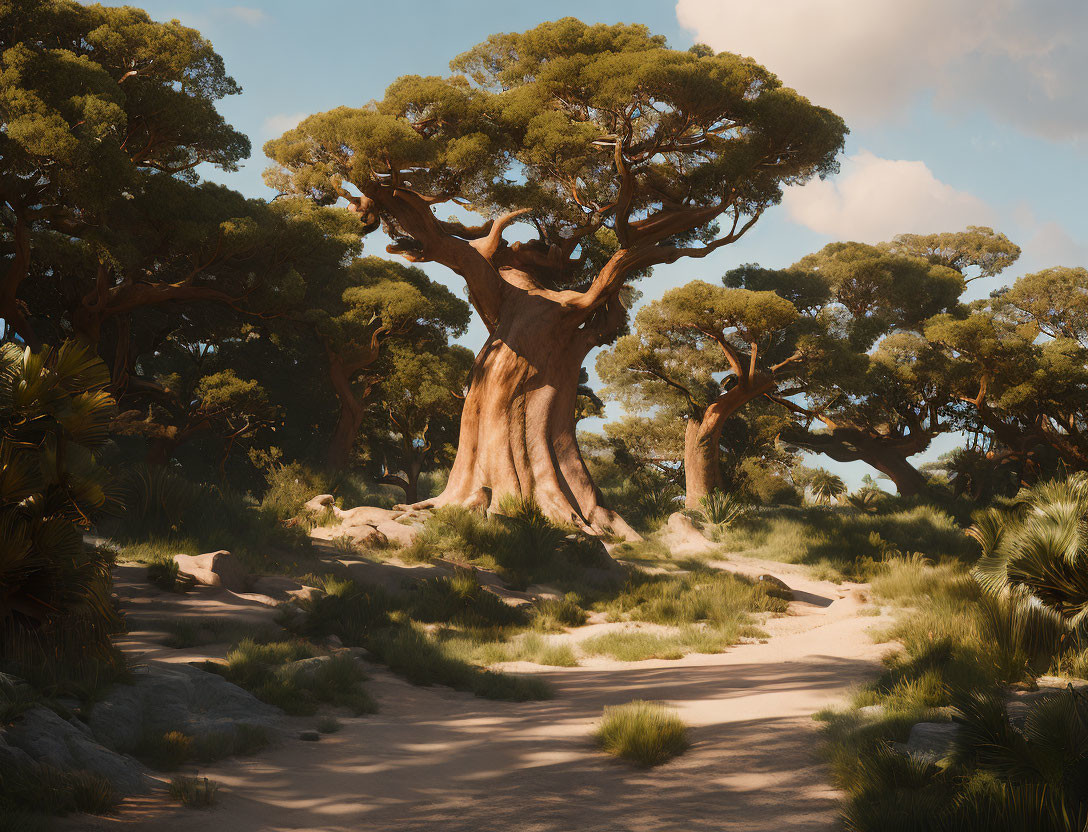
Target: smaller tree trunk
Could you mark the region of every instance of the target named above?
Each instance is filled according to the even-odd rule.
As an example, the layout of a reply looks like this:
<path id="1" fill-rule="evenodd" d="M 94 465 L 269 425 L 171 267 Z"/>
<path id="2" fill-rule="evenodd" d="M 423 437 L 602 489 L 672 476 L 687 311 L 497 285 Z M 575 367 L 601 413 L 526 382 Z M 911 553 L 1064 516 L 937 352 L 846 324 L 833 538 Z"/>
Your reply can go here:
<path id="1" fill-rule="evenodd" d="M 328 353 L 330 378 L 341 409 L 328 447 L 327 458 L 329 466 L 334 469 L 343 469 L 347 465 L 354 443 L 365 417 L 365 409 L 363 398 L 358 397 L 352 387 L 351 371 L 335 353 L 329 349 Z"/>
<path id="2" fill-rule="evenodd" d="M 686 492 L 685 507 L 696 509 L 700 507 L 702 498 L 721 486 L 720 455 L 720 440 L 725 421 L 752 400 L 762 395 L 773 387 L 773 378 L 758 373 L 754 378 L 736 386 L 721 396 L 705 410 L 702 418 L 689 418 L 686 426 L 684 459 Z"/>

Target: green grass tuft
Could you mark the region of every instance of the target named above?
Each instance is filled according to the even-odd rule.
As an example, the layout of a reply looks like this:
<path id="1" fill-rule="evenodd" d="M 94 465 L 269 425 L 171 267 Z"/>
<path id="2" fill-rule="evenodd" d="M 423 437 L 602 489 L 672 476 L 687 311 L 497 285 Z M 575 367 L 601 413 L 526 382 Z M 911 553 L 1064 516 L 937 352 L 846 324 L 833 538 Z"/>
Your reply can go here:
<path id="1" fill-rule="evenodd" d="M 181 776 L 173 778 L 169 786 L 169 793 L 171 798 L 190 808 L 209 808 L 217 802 L 218 788 L 218 783 L 205 777 L 193 777 Z"/>
<path id="2" fill-rule="evenodd" d="M 629 761 L 641 767 L 650 767 L 662 764 L 682 753 L 689 747 L 687 728 L 674 710 L 658 703 L 637 700 L 623 705 L 606 707 L 601 722 L 593 735 L 600 748 L 608 753 Z"/>

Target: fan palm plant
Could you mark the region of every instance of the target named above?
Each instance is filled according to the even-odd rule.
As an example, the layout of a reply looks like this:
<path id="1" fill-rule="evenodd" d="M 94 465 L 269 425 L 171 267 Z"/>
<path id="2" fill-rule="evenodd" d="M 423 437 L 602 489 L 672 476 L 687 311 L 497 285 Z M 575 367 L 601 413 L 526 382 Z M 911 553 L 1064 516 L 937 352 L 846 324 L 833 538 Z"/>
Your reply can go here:
<path id="1" fill-rule="evenodd" d="M 1076 473 L 1063 480 L 1052 480 L 1021 491 L 1010 510 L 992 508 L 976 513 L 969 534 L 980 544 L 982 555 L 973 572 L 980 585 L 993 594 L 1018 594 L 1055 612 L 1072 628 L 1082 627 L 1088 619 L 1088 474 Z"/>
<path id="2" fill-rule="evenodd" d="M 98 632 L 114 618 L 109 599 L 111 554 L 84 546 L 80 527 L 89 525 L 92 516 L 110 501 L 108 473 L 95 461 L 94 451 L 106 442 L 115 402 L 106 391 L 110 378 L 107 368 L 88 347 L 68 342 L 58 348 L 47 347 L 37 353 L 9 344 L 0 347 L 0 640 L 9 645 L 31 632 L 37 644 L 49 630 L 71 629 L 77 619 Z M 15 650 L 0 650 L 9 657 Z"/>
<path id="3" fill-rule="evenodd" d="M 826 505 L 839 498 L 847 492 L 847 487 L 841 477 L 823 469 L 818 469 L 812 475 L 808 485 L 814 499 L 817 503 Z"/>

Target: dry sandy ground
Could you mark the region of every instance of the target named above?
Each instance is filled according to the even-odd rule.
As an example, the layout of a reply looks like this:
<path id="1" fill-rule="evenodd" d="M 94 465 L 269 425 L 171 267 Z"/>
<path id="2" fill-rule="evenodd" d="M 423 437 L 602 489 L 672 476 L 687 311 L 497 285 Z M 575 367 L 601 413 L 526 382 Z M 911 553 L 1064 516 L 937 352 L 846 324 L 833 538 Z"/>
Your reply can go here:
<path id="1" fill-rule="evenodd" d="M 791 615 L 769 621 L 767 643 L 739 645 L 720 655 L 692 655 L 680 660 L 625 663 L 593 658 L 577 668 L 547 669 L 521 664 L 516 669 L 537 671 L 554 685 L 557 698 L 541 703 L 496 703 L 446 689 L 412 687 L 378 667 L 367 685 L 381 705 L 379 715 L 342 719 L 344 730 L 312 744 L 291 739 L 253 758 L 224 761 L 199 772 L 222 784 L 220 805 L 208 812 L 175 808 L 156 798 L 128 802 L 117 819 L 81 818 L 68 828 L 92 830 L 151 830 L 163 832 L 279 832 L 283 830 L 426 830 L 432 832 L 699 832 L 704 829 L 770 832 L 835 829 L 836 795 L 816 754 L 820 739 L 811 714 L 836 701 L 873 672 L 884 650 L 866 633 L 879 619 L 858 615 L 866 587 L 810 580 L 803 568 L 736 557 L 714 565 L 746 574 L 774 573 L 802 592 L 804 601 L 791 604 Z M 691 750 L 670 763 L 646 772 L 605 757 L 594 749 L 588 737 L 604 706 L 641 698 L 674 704 L 693 729 Z M 227 592 L 186 598 L 178 613 L 222 613 L 240 602 Z M 192 651 L 158 651 L 146 655 L 147 659 L 193 658 Z M 136 634 L 127 646 L 135 653 L 149 645 Z"/>

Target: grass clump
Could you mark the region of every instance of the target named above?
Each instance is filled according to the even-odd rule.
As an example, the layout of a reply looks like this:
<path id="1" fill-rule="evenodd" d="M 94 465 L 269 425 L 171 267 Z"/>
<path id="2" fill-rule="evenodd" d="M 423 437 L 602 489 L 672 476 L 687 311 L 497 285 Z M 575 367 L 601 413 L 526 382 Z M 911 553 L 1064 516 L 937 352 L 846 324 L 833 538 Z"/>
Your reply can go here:
<path id="1" fill-rule="evenodd" d="M 839 579 L 867 580 L 875 574 L 879 562 L 905 553 L 920 552 L 925 556 L 973 560 L 977 553 L 970 540 L 952 516 L 927 504 L 902 508 L 902 500 L 885 500 L 886 508 L 875 514 L 860 513 L 848 507 L 779 507 L 772 510 L 750 512 L 716 534 L 717 538 L 727 549 L 756 557 L 823 567 L 824 573 Z"/>
<path id="2" fill-rule="evenodd" d="M 551 667 L 573 667 L 578 665 L 577 657 L 570 645 L 557 643 L 538 633 L 528 632 L 509 642 L 486 644 L 476 655 L 486 664 L 501 662 L 523 661 Z"/>
<path id="3" fill-rule="evenodd" d="M 163 631 L 166 635 L 163 640 L 163 645 L 177 649 L 190 648 L 212 644 L 237 642 L 247 637 L 258 643 L 270 642 L 282 638 L 283 632 L 281 628 L 273 626 L 257 626 L 247 625 L 230 619 L 205 616 L 190 618 L 177 618 L 147 621 L 143 625 L 150 629 Z"/>
<path id="4" fill-rule="evenodd" d="M 166 592 L 184 592 L 192 588 L 196 583 L 190 579 L 184 577 L 180 574 L 179 565 L 171 556 L 166 559 L 153 561 L 147 565 L 147 578 L 149 583 Z"/>
<path id="5" fill-rule="evenodd" d="M 42 816 L 46 814 L 60 816 L 76 812 L 91 814 L 106 814 L 114 810 L 122 799 L 108 778 L 93 772 L 81 770 L 65 771 L 43 763 L 34 763 L 26 767 L 7 764 L 0 766 L 0 820 L 4 820 L 4 812 L 11 818 L 29 818 L 29 824 L 43 823 Z M 12 827 L 20 830 L 24 827 Z"/>
<path id="6" fill-rule="evenodd" d="M 259 698 L 280 708 L 290 715 L 313 715 L 322 703 L 348 707 L 358 714 L 375 712 L 377 706 L 360 684 L 367 677 L 354 657 L 347 653 L 318 657 L 312 645 L 301 640 L 259 644 L 250 639 L 245 639 L 227 653 L 226 665 L 210 662 L 205 667 L 250 691 Z"/>
<path id="7" fill-rule="evenodd" d="M 428 561 L 438 557 L 451 559 L 498 571 L 510 585 L 523 589 L 531 583 L 552 583 L 575 586 L 587 568 L 608 566 L 610 561 L 599 540 L 585 535 L 573 528 L 565 528 L 552 523 L 532 499 L 503 499 L 498 513 L 488 516 L 457 506 L 447 506 L 436 510 L 426 523 L 422 532 L 411 545 L 401 550 L 400 557 L 412 561 Z"/>
<path id="8" fill-rule="evenodd" d="M 172 779 L 169 788 L 170 797 L 174 800 L 189 808 L 208 808 L 216 803 L 219 787 L 217 782 L 206 777 L 198 777 L 180 776 Z"/>
<path id="9" fill-rule="evenodd" d="M 597 605 L 612 621 L 635 620 L 675 626 L 704 623 L 726 632 L 738 634 L 743 626 L 752 623 L 752 612 L 784 612 L 788 606 L 786 602 L 769 594 L 766 588 L 743 577 L 720 571 L 697 567 L 690 572 L 677 575 L 652 575 L 633 573 L 621 592 Z"/>
<path id="10" fill-rule="evenodd" d="M 232 756 L 244 756 L 252 754 L 268 746 L 271 741 L 270 731 L 265 726 L 249 723 L 237 723 L 229 728 L 206 732 L 193 736 L 179 730 L 146 734 L 141 737 L 133 753 L 141 761 L 158 771 L 173 771 L 190 762 L 209 763 Z"/>
<path id="11" fill-rule="evenodd" d="M 594 737 L 599 747 L 606 752 L 646 768 L 662 764 L 682 753 L 689 745 L 686 726 L 673 709 L 657 703 L 638 700 L 622 705 L 605 707 L 601 722 L 594 733 Z"/>
<path id="12" fill-rule="evenodd" d="M 444 576 L 421 581 L 420 589 L 410 611 L 413 619 L 425 622 L 440 622 L 475 628 L 523 625 L 529 621 L 525 612 L 504 602 L 501 598 L 483 588 L 479 582 L 476 570 L 469 568 L 457 568 L 452 576 Z"/>
<path id="13" fill-rule="evenodd" d="M 736 642 L 737 633 L 705 627 L 685 626 L 674 632 L 661 633 L 642 630 L 630 630 L 606 632 L 586 639 L 580 643 L 581 650 L 588 655 L 603 655 L 619 661 L 640 661 L 650 659 L 676 660 L 690 653 L 710 654 L 723 652 L 725 648 Z M 743 635 L 758 635 L 758 631 L 746 629 Z"/>
<path id="14" fill-rule="evenodd" d="M 318 732 L 322 734 L 330 734 L 339 732 L 343 727 L 342 723 L 333 716 L 325 716 L 318 720 L 315 727 Z"/>
<path id="15" fill-rule="evenodd" d="M 483 698 L 514 701 L 549 699 L 552 694 L 550 687 L 542 680 L 486 670 L 472 664 L 459 654 L 456 645 L 446 645 L 441 640 L 432 638 L 418 625 L 410 625 L 378 631 L 368 642 L 368 649 L 394 672 L 415 684 L 427 686 L 437 684 L 446 685 L 457 690 L 469 691 Z"/>
<path id="16" fill-rule="evenodd" d="M 581 605 L 581 597 L 575 593 L 566 593 L 562 599 L 547 598 L 538 602 L 532 612 L 531 621 L 533 628 L 545 632 L 560 632 L 569 627 L 577 627 L 585 624 L 588 615 Z"/>

